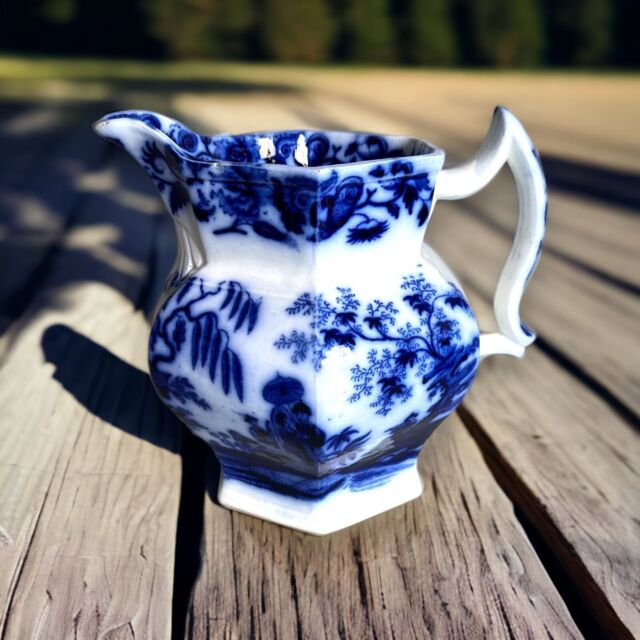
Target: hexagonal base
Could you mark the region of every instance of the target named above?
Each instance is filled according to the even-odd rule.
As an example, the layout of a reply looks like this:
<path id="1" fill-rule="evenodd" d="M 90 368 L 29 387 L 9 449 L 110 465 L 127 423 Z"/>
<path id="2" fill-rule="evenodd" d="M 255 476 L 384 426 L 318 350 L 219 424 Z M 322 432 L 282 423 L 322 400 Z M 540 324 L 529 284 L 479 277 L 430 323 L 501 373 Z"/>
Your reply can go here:
<path id="1" fill-rule="evenodd" d="M 298 499 L 273 492 L 233 479 L 227 479 L 221 474 L 218 496 L 219 502 L 225 507 L 295 529 L 316 535 L 323 535 L 339 530 L 417 498 L 422 493 L 423 485 L 415 465 L 398 473 L 383 485 L 366 490 L 352 491 L 348 489 L 338 490 L 321 500 L 315 501 Z"/>

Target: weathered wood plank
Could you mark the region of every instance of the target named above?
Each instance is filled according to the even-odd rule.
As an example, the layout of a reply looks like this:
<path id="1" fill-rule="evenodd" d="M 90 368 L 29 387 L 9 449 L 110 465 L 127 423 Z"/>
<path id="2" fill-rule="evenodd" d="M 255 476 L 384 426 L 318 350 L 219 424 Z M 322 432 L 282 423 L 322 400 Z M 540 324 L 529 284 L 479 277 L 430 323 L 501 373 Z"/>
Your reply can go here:
<path id="1" fill-rule="evenodd" d="M 356 128 L 365 130 L 374 117 L 404 122 L 403 127 L 384 127 L 377 130 L 396 132 L 404 131 L 430 139 L 458 158 L 465 158 L 476 148 L 485 133 L 492 110 L 498 104 L 509 107 L 521 118 L 541 151 L 561 157 L 618 169 L 637 172 L 640 147 L 636 134 L 640 125 L 640 80 L 630 76 L 611 77 L 587 75 L 532 75 L 528 73 L 443 73 L 411 70 L 375 71 L 365 74 L 348 70 L 306 74 L 296 80 L 301 85 L 338 106 L 338 112 L 347 113 L 352 109 L 363 110 Z"/>
<path id="2" fill-rule="evenodd" d="M 509 494 L 543 538 L 570 577 L 589 610 L 614 637 L 635 637 L 640 629 L 640 562 L 636 554 L 640 539 L 640 526 L 637 516 L 640 505 L 640 435 L 591 390 L 579 383 L 534 345 L 521 362 L 507 358 L 488 359 L 482 366 L 478 378 L 463 404 L 461 414 Z M 472 289 L 467 289 L 481 324 L 491 324 L 491 304 Z"/>
<path id="3" fill-rule="evenodd" d="M 534 346 L 528 352 L 524 361 L 501 358 L 484 362 L 475 385 L 464 401 L 462 415 L 512 498 L 544 540 L 572 581 L 577 592 L 593 615 L 612 637 L 636 637 L 640 631 L 640 564 L 637 553 L 640 542 L 638 515 L 640 508 L 640 435 L 590 388 L 583 384 Z M 448 209 L 430 231 L 435 244 L 449 250 L 450 263 L 464 283 L 470 283 L 468 291 L 481 325 L 492 327 L 493 316 L 487 292 L 482 297 L 472 288 L 487 260 L 483 257 L 487 239 L 473 226 L 465 237 L 459 225 L 467 220 L 456 211 Z M 456 238 L 462 238 L 460 254 L 451 250 Z M 569 298 L 567 305 L 581 311 L 575 302 Z M 537 274 L 531 289 L 541 286 Z M 525 318 L 530 319 L 532 307 L 527 306 Z"/>
<path id="4" fill-rule="evenodd" d="M 532 349 L 525 362 L 501 361 L 487 362 L 474 388 L 465 400 L 466 420 L 501 474 L 511 496 L 546 542 L 572 580 L 577 591 L 593 615 L 612 637 L 637 637 L 640 632 L 640 562 L 638 558 L 640 543 L 640 525 L 637 518 L 640 508 L 640 437 L 587 388 L 577 382 L 537 349 Z"/>
<path id="5" fill-rule="evenodd" d="M 143 197 L 150 189 L 125 155 L 115 154 L 110 162 L 116 184 L 125 187 L 118 195 L 98 189 L 83 199 L 78 214 L 50 265 L 49 274 L 24 317 L 3 337 L 4 361 L 0 373 L 0 395 L 3 405 L 0 448 L 0 523 L 3 543 L 0 549 L 0 625 L 6 638 L 94 637 L 137 636 L 165 638 L 170 636 L 175 530 L 180 489 L 179 428 L 161 407 L 144 372 L 148 327 L 142 315 L 133 308 L 145 286 L 146 266 L 153 243 L 154 217 L 121 202 L 128 189 Z"/>
<path id="6" fill-rule="evenodd" d="M 85 173 L 94 170 L 105 154 L 105 147 L 93 136 L 89 126 L 96 113 L 102 111 L 101 106 L 93 110 L 85 106 L 69 110 L 65 118 L 76 118 L 75 127 L 63 126 L 61 133 L 62 139 L 56 139 L 50 150 L 30 147 L 30 138 L 26 135 L 22 142 L 31 153 L 24 158 L 18 157 L 17 162 L 18 173 L 10 171 L 0 195 L 2 246 L 0 253 L 0 271 L 12 276 L 0 279 L 0 333 L 25 307 L 29 300 L 30 292 L 44 273 L 46 260 L 54 246 L 59 242 L 81 196 L 80 182 Z M 40 150 L 46 152 L 39 156 Z"/>
<path id="7" fill-rule="evenodd" d="M 636 293 L 640 290 L 640 270 L 633 267 L 640 262 L 640 251 L 637 240 L 640 235 L 640 217 L 632 210 L 552 190 L 549 195 L 549 212 L 547 233 L 545 237 L 545 251 L 589 272 L 590 276 L 599 277 L 614 285 Z M 509 238 L 513 237 L 516 222 L 517 198 L 512 176 L 505 169 L 492 185 L 464 204 L 466 210 L 492 225 Z"/>
<path id="8" fill-rule="evenodd" d="M 512 508 L 486 467 L 479 451 L 455 415 L 433 435 L 421 458 L 421 471 L 425 484 L 424 494 L 413 502 L 361 524 L 323 538 L 312 537 L 221 508 L 212 499 L 205 498 L 203 568 L 194 590 L 187 629 L 191 638 L 291 638 L 499 638 L 580 637 L 578 631 L 513 514 Z M 217 477 L 212 463 L 211 482 Z"/>

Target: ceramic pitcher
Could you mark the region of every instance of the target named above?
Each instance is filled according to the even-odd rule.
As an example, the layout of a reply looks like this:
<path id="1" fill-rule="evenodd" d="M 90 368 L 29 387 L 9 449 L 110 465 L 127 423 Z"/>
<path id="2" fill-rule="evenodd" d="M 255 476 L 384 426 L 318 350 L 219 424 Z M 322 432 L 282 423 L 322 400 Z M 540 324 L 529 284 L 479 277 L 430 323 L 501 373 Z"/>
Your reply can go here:
<path id="1" fill-rule="evenodd" d="M 152 325 L 149 344 L 149 372 L 159 396 L 186 425 L 212 447 L 220 463 L 219 502 L 230 508 L 315 534 L 332 532 L 418 497 L 423 489 L 415 462 L 425 440 L 458 405 L 473 382 L 479 360 L 494 353 L 520 356 L 535 337 L 519 318 L 519 301 L 538 260 L 545 227 L 546 187 L 538 156 L 520 122 L 505 108 L 496 109 L 487 137 L 474 157 L 460 166 L 442 171 L 445 152 L 430 143 L 408 137 L 363 133 L 303 130 L 208 136 L 194 133 L 180 123 L 157 113 L 134 111 L 109 114 L 95 124 L 96 132 L 126 149 L 153 179 L 175 224 L 179 251 Z M 498 285 L 494 303 L 498 333 L 481 333 L 467 299 L 454 275 L 423 240 L 436 200 L 463 198 L 483 188 L 506 162 L 513 171 L 519 196 L 519 218 L 514 243 Z"/>

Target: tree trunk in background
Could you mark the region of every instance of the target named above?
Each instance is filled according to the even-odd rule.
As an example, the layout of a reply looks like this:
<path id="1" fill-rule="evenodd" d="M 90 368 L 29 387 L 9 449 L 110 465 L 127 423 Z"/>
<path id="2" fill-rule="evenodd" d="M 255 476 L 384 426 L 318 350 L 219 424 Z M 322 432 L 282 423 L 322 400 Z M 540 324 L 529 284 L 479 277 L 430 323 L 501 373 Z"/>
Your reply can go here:
<path id="1" fill-rule="evenodd" d="M 256 12 L 253 0 L 218 0 L 218 5 L 215 17 L 215 25 L 216 49 L 219 57 L 225 59 L 245 60 L 251 56 L 252 51 L 250 39 L 256 27 Z"/>
<path id="2" fill-rule="evenodd" d="M 372 63 L 389 63 L 395 60 L 394 34 L 392 26 L 389 4 L 386 0 L 348 0 L 341 3 L 340 12 L 343 22 L 343 48 L 346 59 L 354 61 Z"/>
<path id="3" fill-rule="evenodd" d="M 540 63 L 543 40 L 539 10 L 536 0 L 486 0 L 479 2 L 468 0 L 466 4 L 470 21 L 470 30 L 472 35 L 473 59 L 476 64 L 502 67 L 523 66 L 532 66 Z"/>
<path id="4" fill-rule="evenodd" d="M 611 0 L 547 0 L 546 13 L 549 41 L 548 60 L 553 64 L 564 66 L 576 65 L 581 66 L 597 66 L 609 62 L 612 42 L 613 9 Z M 637 21 L 632 27 L 636 33 L 634 42 L 638 42 L 637 32 L 638 26 Z M 639 0 L 633 0 L 637 6 Z M 624 4 L 619 2 L 619 6 Z"/>
<path id="5" fill-rule="evenodd" d="M 195 2 L 187 0 L 146 0 L 145 5 L 149 19 L 150 31 L 165 44 L 167 52 L 171 57 L 182 58 L 202 58 L 215 57 L 216 52 L 215 23 L 217 0 L 199 0 Z"/>
<path id="6" fill-rule="evenodd" d="M 320 62 L 329 59 L 334 36 L 334 24 L 325 0 L 264 0 L 259 25 L 262 44 L 268 57 L 282 62 Z"/>
<path id="7" fill-rule="evenodd" d="M 457 61 L 457 52 L 456 40 L 453 28 L 450 0 L 408 0 L 401 5 L 402 10 L 399 20 L 399 45 L 402 61 L 412 64 L 437 65 L 451 65 Z"/>

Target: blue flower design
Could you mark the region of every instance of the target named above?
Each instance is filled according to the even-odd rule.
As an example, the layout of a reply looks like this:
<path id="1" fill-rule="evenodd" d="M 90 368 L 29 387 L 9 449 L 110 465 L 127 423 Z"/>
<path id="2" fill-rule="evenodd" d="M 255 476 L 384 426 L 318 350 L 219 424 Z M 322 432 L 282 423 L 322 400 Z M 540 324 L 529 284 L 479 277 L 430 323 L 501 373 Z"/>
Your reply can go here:
<path id="1" fill-rule="evenodd" d="M 214 142 L 216 159 L 239 163 L 252 161 L 252 156 L 249 150 L 240 137 L 229 137 L 217 137 Z"/>
<path id="2" fill-rule="evenodd" d="M 314 133 L 307 138 L 307 150 L 309 165 L 312 166 L 322 166 L 330 151 L 330 143 L 328 138 L 326 135 L 319 133 Z"/>
<path id="3" fill-rule="evenodd" d="M 358 176 L 350 176 L 338 182 L 336 172 L 335 180 L 331 178 L 321 185 L 321 199 L 320 204 L 322 212 L 320 228 L 320 238 L 325 239 L 330 237 L 348 221 L 351 215 L 357 208 L 364 191 L 364 180 Z M 332 188 L 337 181 L 337 187 Z"/>
<path id="4" fill-rule="evenodd" d="M 297 142 L 299 135 L 296 131 L 291 133 L 279 134 L 273 136 L 276 151 L 275 162 L 282 164 L 286 164 L 293 158 L 297 146 Z"/>
<path id="5" fill-rule="evenodd" d="M 287 177 L 282 181 L 274 179 L 273 201 L 280 214 L 281 220 L 286 230 L 297 235 L 312 235 L 311 231 L 317 226 L 317 181 L 303 176 Z"/>
<path id="6" fill-rule="evenodd" d="M 167 134 L 176 145 L 162 148 L 156 140 L 149 140 L 142 146 L 139 159 L 156 184 L 171 212 L 178 217 L 191 206 L 197 220 L 207 225 L 208 232 L 218 235 L 226 233 L 254 235 L 298 249 L 298 241 L 318 242 L 327 241 L 343 229 L 342 241 L 354 246 L 377 242 L 387 234 L 394 221 L 403 215 L 414 216 L 419 228 L 427 222 L 433 198 L 433 178 L 427 170 L 420 171 L 413 157 L 404 157 L 404 143 L 379 135 L 294 131 L 242 135 L 200 136 L 178 123 L 144 112 L 124 112 L 110 117 L 137 119 Z M 300 168 L 300 159 L 295 156 L 301 135 L 305 141 L 309 167 L 336 167 L 316 174 Z M 300 173 L 271 172 L 263 166 L 270 163 L 299 168 Z M 273 144 L 276 153 L 264 159 L 259 153 L 266 136 Z M 370 168 L 348 168 L 345 163 L 371 162 Z M 233 163 L 216 167 L 215 161 Z"/>

